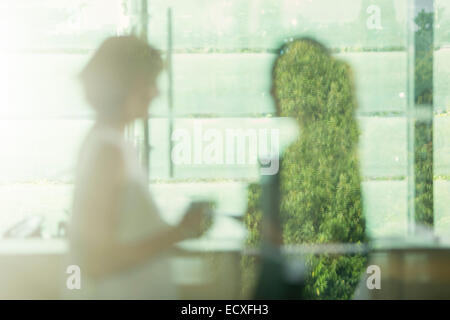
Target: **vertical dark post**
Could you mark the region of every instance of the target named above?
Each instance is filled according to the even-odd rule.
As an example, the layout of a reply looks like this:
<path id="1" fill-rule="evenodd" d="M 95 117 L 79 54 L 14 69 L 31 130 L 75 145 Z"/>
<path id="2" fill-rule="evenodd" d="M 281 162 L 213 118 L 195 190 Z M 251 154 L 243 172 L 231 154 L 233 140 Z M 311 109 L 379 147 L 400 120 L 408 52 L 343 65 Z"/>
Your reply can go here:
<path id="1" fill-rule="evenodd" d="M 262 249 L 266 252 L 278 252 L 282 243 L 282 235 L 280 217 L 280 203 L 281 199 L 280 190 L 280 174 L 279 171 L 274 175 L 266 175 L 262 176 L 261 181 L 262 188 L 261 205 L 263 214 L 262 227 Z"/>
<path id="2" fill-rule="evenodd" d="M 415 202 L 414 217 L 415 223 L 431 227 L 433 226 L 433 65 L 434 43 L 434 32 L 433 28 L 434 16 L 434 0 L 414 0 L 414 24 L 415 28 L 414 37 L 414 97 L 415 111 L 414 150 Z"/>
<path id="3" fill-rule="evenodd" d="M 254 298 L 258 300 L 261 299 L 301 299 L 303 290 L 303 269 L 294 269 L 290 268 L 289 262 L 284 258 L 282 250 L 282 230 L 280 214 L 281 196 L 281 190 L 280 171 L 283 163 L 279 160 L 280 170 L 274 175 L 265 175 L 261 177 L 261 186 L 262 190 L 261 199 L 262 216 L 261 245 L 259 278 L 257 284 Z"/>
<path id="4" fill-rule="evenodd" d="M 171 156 L 173 145 L 172 139 L 173 125 L 173 82 L 172 47 L 172 12 L 171 8 L 168 8 L 167 13 L 167 26 L 168 30 L 167 31 L 168 35 L 167 52 L 167 62 L 168 84 L 168 101 L 169 123 L 169 146 L 168 150 L 169 168 L 169 177 L 173 178 L 174 173 L 173 166 L 173 162 Z"/>
<path id="5" fill-rule="evenodd" d="M 285 299 L 284 292 L 283 269 L 284 267 L 281 250 L 282 237 L 280 219 L 280 173 L 273 175 L 263 175 L 261 178 L 261 206 L 262 212 L 261 235 L 261 245 L 259 279 L 256 289 L 255 295 L 255 299 Z"/>

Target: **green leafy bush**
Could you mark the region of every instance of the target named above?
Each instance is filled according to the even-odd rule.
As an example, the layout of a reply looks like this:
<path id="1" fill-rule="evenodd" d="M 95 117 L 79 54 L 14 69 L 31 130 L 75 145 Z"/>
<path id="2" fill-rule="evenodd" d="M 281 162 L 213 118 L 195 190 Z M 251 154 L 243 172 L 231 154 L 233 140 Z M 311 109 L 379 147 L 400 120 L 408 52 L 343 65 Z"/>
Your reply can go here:
<path id="1" fill-rule="evenodd" d="M 415 124 L 415 222 L 425 226 L 432 227 L 434 223 L 433 206 L 433 129 L 432 118 L 417 120 Z M 427 106 L 427 108 L 432 108 L 433 102 L 433 27 L 434 17 L 433 13 L 427 12 L 421 10 L 415 18 L 417 29 L 415 33 L 415 95 L 415 103 L 418 105 Z"/>
<path id="2" fill-rule="evenodd" d="M 282 48 L 273 68 L 273 92 L 276 102 L 279 116 L 296 118 L 301 129 L 301 137 L 284 152 L 281 173 L 281 218 L 283 229 L 283 240 L 285 244 L 328 243 L 359 243 L 365 241 L 365 224 L 363 219 L 358 156 L 357 147 L 359 131 L 354 114 L 357 107 L 350 68 L 347 64 L 332 57 L 320 44 L 308 39 L 301 39 L 289 43 Z M 308 257 L 306 262 L 309 269 L 304 296 L 311 299 L 349 299 L 353 294 L 365 263 L 365 258 L 359 255 L 347 256 L 320 255 Z M 258 185 L 252 185 L 249 190 L 248 209 L 244 220 L 249 230 L 248 246 L 257 246 L 260 239 L 260 222 L 262 215 L 259 207 L 260 189 Z M 246 256 L 242 261 L 244 284 L 244 292 L 251 290 L 255 269 L 254 260 Z"/>

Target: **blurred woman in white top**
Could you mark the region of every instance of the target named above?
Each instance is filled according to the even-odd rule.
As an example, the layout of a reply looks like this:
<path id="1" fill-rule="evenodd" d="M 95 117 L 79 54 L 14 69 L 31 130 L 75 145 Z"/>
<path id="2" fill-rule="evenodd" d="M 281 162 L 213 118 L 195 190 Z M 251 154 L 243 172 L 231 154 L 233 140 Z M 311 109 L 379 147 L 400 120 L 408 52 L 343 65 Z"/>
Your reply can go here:
<path id="1" fill-rule="evenodd" d="M 124 138 L 124 130 L 127 124 L 139 118 L 147 118 L 149 104 L 158 94 L 156 80 L 164 65 L 158 51 L 135 36 L 111 37 L 104 41 L 80 74 L 87 100 L 96 111 L 96 121 L 83 143 L 78 161 L 72 218 L 69 229 L 70 247 L 70 263 L 81 267 L 81 290 L 72 290 L 73 297 L 91 299 L 177 299 L 176 290 L 171 278 L 168 257 L 174 244 L 185 239 L 202 235 L 207 214 L 205 206 L 192 204 L 178 226 L 169 226 L 163 221 L 147 186 L 146 176 L 131 145 Z"/>

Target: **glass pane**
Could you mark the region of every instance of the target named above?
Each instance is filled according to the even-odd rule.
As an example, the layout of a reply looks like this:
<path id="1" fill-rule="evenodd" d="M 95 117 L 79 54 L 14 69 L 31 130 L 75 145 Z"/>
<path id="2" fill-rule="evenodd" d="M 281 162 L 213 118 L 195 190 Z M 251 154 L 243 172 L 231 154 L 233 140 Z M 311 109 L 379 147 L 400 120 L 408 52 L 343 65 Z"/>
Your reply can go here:
<path id="1" fill-rule="evenodd" d="M 436 116 L 434 120 L 434 173 L 435 176 L 442 176 L 446 178 L 450 177 L 450 118 L 448 114 L 446 115 Z"/>
<path id="2" fill-rule="evenodd" d="M 3 1 L 0 5 L 0 27 L 2 39 L 6 38 L 9 43 L 9 48 L 42 50 L 57 49 L 68 49 L 77 51 L 81 49 L 92 49 L 98 46 L 99 42 L 108 36 L 117 34 L 118 30 L 127 23 L 121 5 L 122 1 L 116 0 L 97 0 L 93 1 L 85 0 L 16 0 L 12 1 Z"/>
<path id="3" fill-rule="evenodd" d="M 174 116 L 203 115 L 244 117 L 250 115 L 273 113 L 274 107 L 270 94 L 271 67 L 275 57 L 274 52 L 281 44 L 298 36 L 310 36 L 322 42 L 333 50 L 335 56 L 348 62 L 354 74 L 360 115 L 359 122 L 361 131 L 360 144 L 361 173 L 369 186 L 363 195 L 369 222 L 367 226 L 370 236 L 379 237 L 407 234 L 407 190 L 406 186 L 407 164 L 407 121 L 405 117 L 407 101 L 407 78 L 406 27 L 407 1 L 353 1 L 349 3 L 322 1 L 227 1 L 214 3 L 203 1 L 170 2 L 154 1 L 149 4 L 149 11 L 157 14 L 150 15 L 149 40 L 162 49 L 167 49 L 167 7 L 172 9 L 173 36 Z M 258 172 L 249 167 L 204 165 L 174 166 L 175 177 L 181 179 L 258 179 Z M 167 78 L 161 82 L 162 96 L 150 112 L 157 117 L 167 115 Z M 195 8 L 200 7 L 209 14 L 199 15 Z M 384 199 L 383 204 L 377 202 L 378 195 Z M 158 146 L 162 146 L 161 141 L 155 142 Z M 169 158 L 165 150 L 164 157 Z M 383 229 L 382 225 L 390 225 Z"/>
<path id="4" fill-rule="evenodd" d="M 256 180 L 260 177 L 259 167 L 256 157 L 262 142 L 264 148 L 270 149 L 273 141 L 281 152 L 298 134 L 299 128 L 295 122 L 287 118 L 228 118 L 198 119 L 178 118 L 173 121 L 173 150 L 169 159 L 169 140 L 164 138 L 169 136 L 168 120 L 156 119 L 150 120 L 152 150 L 150 164 L 150 178 L 157 179 L 163 177 L 168 178 L 170 161 L 173 163 L 174 179 L 223 179 Z M 221 152 L 217 159 L 215 156 L 215 151 Z"/>
<path id="5" fill-rule="evenodd" d="M 425 203 L 432 211 L 422 210 L 434 217 L 434 235 L 450 237 L 450 1 L 364 0 L 149 0 L 146 17 L 138 0 L 11 0 L 0 3 L 0 200 L 0 235 L 19 220 L 34 216 L 44 217 L 44 237 L 57 237 L 59 223 L 66 221 L 71 209 L 74 169 L 80 144 L 93 123 L 94 114 L 84 99 L 76 76 L 101 41 L 112 35 L 133 33 L 138 35 L 145 27 L 149 42 L 168 54 L 168 8 L 172 9 L 174 119 L 168 119 L 168 75 L 165 71 L 158 80 L 161 94 L 152 105 L 148 122 L 150 141 L 150 189 L 168 224 L 176 224 L 190 201 L 205 198 L 216 201 L 217 220 L 204 238 L 189 242 L 190 248 L 218 249 L 210 244 L 215 240 L 240 248 L 259 233 L 246 227 L 239 219 L 255 213 L 251 187 L 262 180 L 258 149 L 263 145 L 267 152 L 275 143 L 281 152 L 298 137 L 304 138 L 296 120 L 276 117 L 271 91 L 271 69 L 280 46 L 300 37 L 310 37 L 324 44 L 336 58 L 346 61 L 352 69 L 358 103 L 357 118 L 361 134 L 358 147 L 364 212 L 367 233 L 371 239 L 409 236 L 412 210 Z M 351 239 L 346 213 L 352 204 L 359 211 L 359 195 L 348 201 L 346 188 L 321 181 L 300 190 L 294 190 L 294 199 L 286 211 L 302 214 L 325 198 L 330 199 L 343 190 L 345 201 L 337 210 L 339 222 L 336 229 L 344 229 L 343 243 Z M 347 260 L 341 258 L 332 261 L 345 261 L 341 273 L 352 276 L 321 277 L 332 264 L 323 264 L 316 268 L 319 272 L 312 296 L 326 297 L 318 290 L 331 285 L 354 282 L 359 271 L 350 267 L 364 264 L 363 259 Z M 415 61 L 409 55 L 414 43 L 408 41 L 407 15 L 414 2 L 418 9 L 435 7 L 433 73 L 427 44 L 431 39 L 431 14 L 422 13 L 422 27 L 415 30 Z M 295 244 L 328 243 L 328 235 L 319 233 L 329 227 L 325 215 L 312 223 L 310 238 L 299 236 Z M 144 121 L 132 126 L 130 137 L 142 152 L 147 152 L 143 144 Z M 419 110 L 409 110 L 408 94 L 416 98 L 416 108 L 433 104 L 433 115 L 424 120 Z M 293 233 L 303 233 L 303 226 L 316 219 L 316 212 L 295 222 Z M 433 201 L 429 201 L 431 180 L 425 180 L 433 152 Z M 415 122 L 414 147 L 410 142 L 408 118 Z M 345 288 L 332 298 L 350 297 L 352 288 Z M 415 176 L 409 175 L 408 166 L 415 155 Z M 409 181 L 415 182 L 416 199 L 410 197 Z M 295 202 L 306 194 L 313 195 L 305 203 Z M 433 141 L 425 139 L 432 128 Z M 419 75 L 413 80 L 410 68 Z M 316 142 L 304 154 L 310 154 Z M 169 132 L 171 120 L 174 132 Z M 315 281 L 313 271 L 309 279 Z M 333 211 L 318 205 L 324 211 Z"/>
<path id="6" fill-rule="evenodd" d="M 450 2 L 443 0 L 435 0 L 435 22 L 434 31 L 435 39 L 434 64 L 434 92 L 433 99 L 435 114 L 434 113 L 433 144 L 434 176 L 434 210 L 435 232 L 439 235 L 448 238 L 450 234 L 450 212 L 448 203 L 450 198 L 450 84 L 450 50 L 448 47 L 450 44 L 450 25 L 449 21 L 450 13 Z"/>
<path id="7" fill-rule="evenodd" d="M 270 75 L 273 61 L 275 57 L 273 54 L 260 54 L 256 53 L 240 54 L 205 54 L 177 54 L 173 55 L 174 89 L 174 107 L 175 115 L 204 114 L 220 116 L 233 115 L 247 116 L 255 114 L 274 113 L 274 107 L 270 95 Z M 160 82 L 162 96 L 150 110 L 152 115 L 167 115 L 167 81 L 164 76 Z"/>
<path id="8" fill-rule="evenodd" d="M 434 107 L 435 112 L 444 112 L 450 110 L 450 94 L 449 96 L 450 88 L 450 48 L 443 48 L 434 52 L 434 101 L 433 99 Z"/>
<path id="9" fill-rule="evenodd" d="M 65 184 L 46 182 L 36 182 L 32 183 L 0 184 L 0 198 L 8 201 L 0 201 L 0 211 L 4 213 L 13 213 L 0 215 L 0 233 L 2 234 L 20 221 L 32 217 L 40 217 L 44 219 L 43 232 L 43 238 L 58 237 L 58 223 L 68 220 L 71 208 L 73 188 L 72 184 Z"/>
<path id="10" fill-rule="evenodd" d="M 450 3 L 446 0 L 434 0 L 435 12 L 435 25 L 434 29 L 435 37 L 435 47 L 441 47 L 450 44 Z"/>
<path id="11" fill-rule="evenodd" d="M 74 117 L 92 117 L 92 112 L 85 102 L 77 76 L 88 59 L 88 55 L 84 54 L 44 53 L 42 54 L 7 54 L 2 62 L 7 64 L 6 72 L 0 73 L 0 83 L 5 86 L 5 95 L 0 96 L 0 118 L 37 118 Z"/>
<path id="12" fill-rule="evenodd" d="M 126 29 L 129 22 L 125 16 L 121 0 L 100 0 L 96 1 L 78 0 L 19 0 L 15 1 L 3 1 L 0 5 L 0 101 L 0 144 L 2 152 L 0 163 L 0 196 L 2 200 L 1 206 L 0 233 L 22 219 L 33 216 L 41 216 L 44 220 L 43 237 L 56 237 L 58 223 L 66 220 L 71 205 L 72 187 L 75 163 L 77 159 L 80 144 L 92 123 L 92 112 L 86 105 L 77 80 L 77 75 L 93 50 L 97 47 L 103 39 Z"/>
<path id="13" fill-rule="evenodd" d="M 406 177 L 407 161 L 406 118 L 364 117 L 360 119 L 360 128 L 361 132 L 360 143 L 360 149 L 362 172 L 365 177 Z"/>
<path id="14" fill-rule="evenodd" d="M 2 151 L 0 166 L 0 212 L 5 213 L 0 216 L 0 234 L 21 220 L 26 218 L 38 216 L 44 218 L 43 237 L 57 237 L 58 223 L 67 220 L 71 208 L 72 188 L 75 166 L 81 142 L 92 124 L 91 120 L 26 120 L 0 119 L 0 144 Z"/>
<path id="15" fill-rule="evenodd" d="M 276 55 L 264 53 L 198 53 L 194 54 L 173 54 L 174 94 L 174 112 L 176 116 L 191 114 L 203 114 L 220 116 L 233 115 L 243 116 L 273 113 L 275 108 L 270 94 L 271 78 L 271 71 Z M 372 112 L 404 112 L 406 107 L 406 74 L 407 70 L 406 53 L 399 51 L 385 52 L 363 52 L 341 53 L 335 56 L 348 62 L 353 70 L 359 105 L 359 112 L 365 113 Z M 167 107 L 167 75 L 163 74 L 159 82 L 162 94 L 152 107 L 150 111 L 153 116 L 164 116 L 168 114 Z"/>
<path id="16" fill-rule="evenodd" d="M 359 117 L 360 129 L 362 133 L 360 140 L 361 169 L 364 177 L 373 178 L 405 178 L 407 162 L 406 133 L 406 119 L 398 117 L 387 118 L 383 117 Z M 289 127 L 283 122 L 276 118 L 255 119 L 243 118 L 199 119 L 175 119 L 174 129 L 188 130 L 190 136 L 193 142 L 196 124 L 201 123 L 201 131 L 204 135 L 210 128 L 219 129 L 225 139 L 227 129 L 256 130 L 263 127 L 261 121 L 268 123 L 267 128 L 277 129 L 281 132 L 285 131 L 287 141 L 292 141 L 296 131 L 296 124 L 288 123 Z M 204 178 L 245 179 L 257 179 L 259 174 L 256 165 L 232 165 L 196 165 L 191 163 L 187 165 L 175 165 L 175 178 Z M 151 155 L 151 165 L 150 176 L 155 179 L 168 177 L 169 168 L 168 139 L 169 135 L 168 120 L 162 119 L 152 119 L 149 124 L 152 150 Z M 207 142 L 203 140 L 203 149 L 207 146 Z M 192 157 L 194 152 L 194 146 L 192 145 Z"/>
<path id="17" fill-rule="evenodd" d="M 0 163 L 0 183 L 7 183 L 37 183 L 41 181 L 63 182 L 73 182 L 73 171 L 81 141 L 92 124 L 92 120 L 24 120 L 0 119 L 0 144 L 2 148 L 2 155 Z"/>
<path id="18" fill-rule="evenodd" d="M 366 181 L 362 184 L 364 199 L 364 209 L 366 220 L 366 225 L 369 236 L 376 238 L 390 237 L 399 236 L 397 237 L 406 236 L 407 232 L 407 185 L 406 181 Z"/>
<path id="19" fill-rule="evenodd" d="M 339 1 L 327 0 L 311 1 L 289 0 L 274 1 L 270 0 L 234 0 L 215 1 L 201 0 L 179 1 L 175 0 L 167 1 L 149 1 L 149 10 L 152 14 L 149 27 L 149 36 L 151 42 L 162 48 L 166 48 L 167 22 L 166 9 L 170 7 L 173 11 L 174 49 L 179 50 L 207 51 L 222 50 L 271 50 L 279 47 L 283 42 L 299 35 L 310 36 L 333 48 L 399 48 L 406 46 L 405 24 L 407 11 L 406 0 L 395 1 L 385 0 L 343 0 Z"/>
<path id="20" fill-rule="evenodd" d="M 359 106 L 359 112 L 405 112 L 407 100 L 407 55 L 405 51 L 384 51 L 382 52 L 355 52 L 338 54 L 337 57 L 347 61 L 350 65 L 354 74 L 355 80 L 355 84 Z"/>
<path id="21" fill-rule="evenodd" d="M 450 194 L 450 183 L 449 179 L 443 179 L 441 180 L 435 180 L 434 185 L 434 195 L 435 231 L 437 235 L 442 236 L 446 239 L 448 239 L 450 232 L 450 208 L 449 204 Z"/>

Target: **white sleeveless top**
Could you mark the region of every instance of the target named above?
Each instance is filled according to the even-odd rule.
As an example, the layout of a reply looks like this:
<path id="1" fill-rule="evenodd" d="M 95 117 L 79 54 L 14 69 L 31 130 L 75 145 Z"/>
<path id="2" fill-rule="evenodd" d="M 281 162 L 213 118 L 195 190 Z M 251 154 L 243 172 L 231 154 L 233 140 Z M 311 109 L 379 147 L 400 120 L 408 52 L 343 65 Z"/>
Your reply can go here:
<path id="1" fill-rule="evenodd" d="M 126 186 L 120 199 L 118 241 L 125 243 L 131 243 L 139 241 L 153 234 L 165 231 L 169 227 L 161 218 L 157 207 L 148 188 L 145 172 L 139 163 L 137 155 L 132 145 L 126 142 L 122 134 L 111 128 L 95 126 L 88 136 L 81 151 L 79 160 L 74 202 L 74 209 L 70 231 L 72 239 L 77 239 L 77 227 L 84 224 L 78 221 L 77 201 L 85 196 L 89 189 L 89 168 L 92 164 L 93 158 L 103 144 L 112 144 L 116 146 L 123 152 L 126 168 Z M 92 299 L 176 299 L 176 291 L 170 272 L 169 260 L 170 252 L 153 257 L 147 262 L 112 275 L 98 280 L 91 279 L 82 274 L 80 290 L 70 290 L 70 296 L 75 298 Z M 71 261 L 75 261 L 76 253 L 72 246 L 70 257 Z"/>

